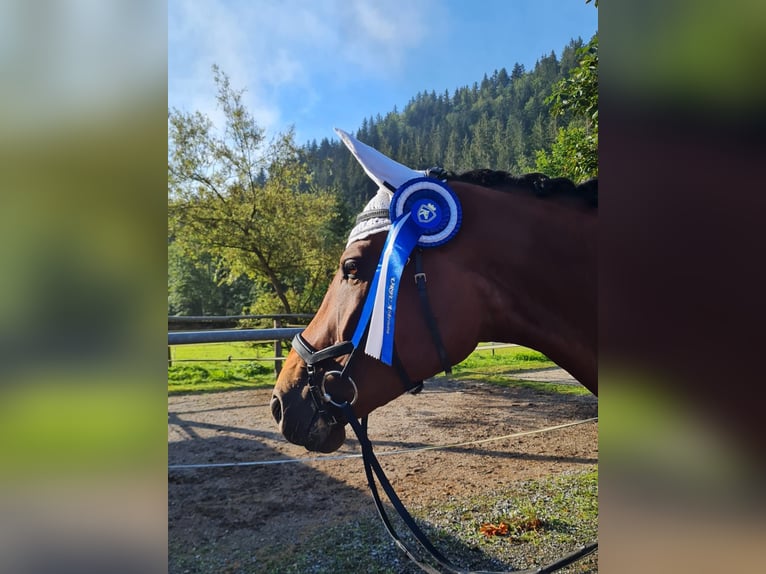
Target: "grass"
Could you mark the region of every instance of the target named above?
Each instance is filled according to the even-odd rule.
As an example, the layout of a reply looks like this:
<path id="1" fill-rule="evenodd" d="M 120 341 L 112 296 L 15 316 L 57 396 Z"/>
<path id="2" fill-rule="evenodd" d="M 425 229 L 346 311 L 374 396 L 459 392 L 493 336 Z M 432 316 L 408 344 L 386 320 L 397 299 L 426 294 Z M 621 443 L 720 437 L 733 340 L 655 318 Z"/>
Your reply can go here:
<path id="1" fill-rule="evenodd" d="M 216 359 L 227 360 L 229 356 L 233 359 L 252 359 L 262 357 L 274 357 L 273 345 L 269 344 L 248 342 L 233 342 L 231 343 L 217 343 L 177 345 L 172 347 L 172 361 L 204 360 L 212 360 Z"/>
<path id="2" fill-rule="evenodd" d="M 465 380 L 479 381 L 506 387 L 521 387 L 533 389 L 539 392 L 582 395 L 591 394 L 583 385 L 560 384 L 549 382 L 531 381 L 524 378 L 524 371 L 544 369 L 557 367 L 554 363 L 540 352 L 521 346 L 496 349 L 494 351 L 481 349 L 475 351 L 464 360 L 453 368 L 453 378 L 457 380 Z"/>
<path id="3" fill-rule="evenodd" d="M 271 387 L 274 383 L 273 362 L 253 360 L 259 357 L 272 357 L 274 354 L 272 344 L 234 343 L 196 344 L 173 346 L 172 351 L 173 365 L 168 367 L 168 395 Z M 541 392 L 549 392 L 567 394 L 589 394 L 588 390 L 580 385 L 570 385 L 524 380 L 524 371 L 551 368 L 557 366 L 543 354 L 521 346 L 492 349 L 477 349 L 463 361 L 453 367 L 453 379 L 479 381 L 502 386 L 531 388 Z M 247 362 L 240 359 L 252 359 Z"/>
<path id="4" fill-rule="evenodd" d="M 594 470 L 520 482 L 505 488 L 464 498 L 452 497 L 442 504 L 410 509 L 437 548 L 457 564 L 475 569 L 505 570 L 510 567 L 521 568 L 548 563 L 597 538 L 598 520 L 598 470 Z M 298 545 L 275 548 L 262 568 L 273 574 L 325 573 L 358 571 L 360 557 L 366 557 L 364 569 L 369 574 L 409 574 L 421 571 L 399 552 L 384 530 L 376 515 L 364 515 L 352 521 L 327 528 Z M 592 556 L 561 572 L 596 572 L 596 559 Z M 508 533 L 487 535 L 487 524 L 508 524 Z M 416 549 L 417 545 L 395 517 L 394 523 L 399 535 Z M 333 540 L 332 551 L 328 553 L 327 540 Z"/>
<path id="5" fill-rule="evenodd" d="M 469 374 L 460 374 L 454 377 L 456 380 L 463 380 L 478 381 L 504 387 L 515 388 L 522 387 L 545 393 L 569 394 L 576 395 L 587 395 L 591 394 L 589 390 L 582 385 L 578 385 L 562 383 L 546 382 L 525 380 L 522 375 L 507 374 L 487 375 L 473 372 Z"/>
<path id="6" fill-rule="evenodd" d="M 453 367 L 453 372 L 457 375 L 469 373 L 476 370 L 480 370 L 482 374 L 503 373 L 555 367 L 554 363 L 543 354 L 528 348 L 520 346 L 506 347 L 492 350 L 479 348 L 473 352 L 463 361 Z"/>
<path id="7" fill-rule="evenodd" d="M 237 343 L 226 343 L 179 345 L 171 348 L 173 364 L 168 367 L 168 395 L 259 388 L 268 388 L 274 385 L 273 362 L 260 362 L 253 359 L 273 356 L 273 348 L 269 345 L 239 342 Z"/>

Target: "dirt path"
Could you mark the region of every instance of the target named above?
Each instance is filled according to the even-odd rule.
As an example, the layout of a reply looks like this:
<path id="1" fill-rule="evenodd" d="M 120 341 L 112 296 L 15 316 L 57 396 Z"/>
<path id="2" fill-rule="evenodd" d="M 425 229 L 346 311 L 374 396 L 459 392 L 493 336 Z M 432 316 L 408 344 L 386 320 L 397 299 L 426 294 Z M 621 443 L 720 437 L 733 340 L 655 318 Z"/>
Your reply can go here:
<path id="1" fill-rule="evenodd" d="M 174 549 L 197 548 L 207 553 L 218 546 L 223 555 L 236 545 L 246 545 L 256 553 L 278 541 L 296 543 L 322 525 L 335 524 L 375 509 L 367 490 L 361 461 L 357 458 L 316 460 L 318 456 L 288 442 L 276 430 L 269 408 L 270 390 L 169 397 L 168 457 L 170 465 L 207 463 L 298 460 L 302 462 L 243 467 L 170 471 L 168 507 L 171 573 L 215 571 L 174 563 Z M 559 395 L 518 388 L 502 388 L 481 383 L 433 379 L 418 396 L 405 395 L 370 415 L 370 436 L 383 465 L 405 504 L 422 505 L 526 479 L 591 468 L 598 460 L 597 423 L 593 422 L 554 431 L 447 449 L 386 456 L 385 451 L 466 442 L 552 426 L 597 416 L 597 399 L 590 395 Z M 554 368 L 528 375 L 561 383 L 573 380 L 564 372 Z M 336 455 L 359 454 L 358 443 L 351 437 Z M 229 566 L 219 571 L 246 572 L 250 570 Z"/>

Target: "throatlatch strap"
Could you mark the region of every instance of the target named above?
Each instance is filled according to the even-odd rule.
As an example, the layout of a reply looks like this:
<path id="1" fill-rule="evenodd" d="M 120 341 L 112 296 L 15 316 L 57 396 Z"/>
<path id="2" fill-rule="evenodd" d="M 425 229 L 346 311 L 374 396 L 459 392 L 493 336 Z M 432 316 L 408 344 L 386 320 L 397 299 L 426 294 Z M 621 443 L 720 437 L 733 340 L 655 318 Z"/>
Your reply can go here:
<path id="1" fill-rule="evenodd" d="M 423 270 L 422 249 L 418 248 L 415 253 L 415 280 L 426 320 L 442 366 L 442 370 L 449 376 L 452 372 L 451 365 L 447 356 L 445 348 L 442 340 L 440 334 L 436 320 L 429 302 L 426 285 L 426 275 Z"/>

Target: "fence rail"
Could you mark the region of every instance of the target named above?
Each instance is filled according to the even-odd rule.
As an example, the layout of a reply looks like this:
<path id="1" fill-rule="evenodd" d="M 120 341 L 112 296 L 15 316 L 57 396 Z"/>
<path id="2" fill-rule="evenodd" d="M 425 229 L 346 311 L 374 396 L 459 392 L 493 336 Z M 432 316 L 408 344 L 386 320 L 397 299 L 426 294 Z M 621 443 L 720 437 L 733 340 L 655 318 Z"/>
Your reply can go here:
<path id="1" fill-rule="evenodd" d="M 304 327 L 282 327 L 283 321 L 303 321 L 312 319 L 315 314 L 274 314 L 270 315 L 198 316 L 168 316 L 168 365 L 172 366 L 173 360 L 171 347 L 175 345 L 251 341 L 274 341 L 274 357 L 253 360 L 274 361 L 275 376 L 279 376 L 284 358 L 282 354 L 282 341 L 291 339 L 298 333 L 302 331 Z M 238 321 L 248 319 L 273 319 L 274 329 L 213 329 L 213 325 L 235 326 Z M 184 325 L 211 327 L 210 329 L 189 331 L 182 331 L 174 330 Z"/>
<path id="2" fill-rule="evenodd" d="M 234 342 L 245 341 L 269 341 L 291 339 L 298 333 L 304 330 L 302 327 L 292 328 L 250 329 L 237 329 L 194 331 L 181 331 L 168 333 L 168 345 L 174 345 L 208 343 Z"/>
<path id="3" fill-rule="evenodd" d="M 302 332 L 303 327 L 278 327 L 259 329 L 213 329 L 201 331 L 180 331 L 168 332 L 168 365 L 172 366 L 173 362 L 221 362 L 244 361 L 266 361 L 274 363 L 275 376 L 278 376 L 285 358 L 282 354 L 282 340 L 290 340 L 298 333 Z M 274 342 L 274 357 L 234 358 L 230 357 L 219 359 L 173 359 L 171 347 L 176 345 L 233 342 L 246 342 L 249 341 Z M 202 319 L 211 319 L 211 323 L 221 320 L 227 321 L 238 317 L 249 318 L 273 318 L 276 325 L 280 324 L 282 319 L 308 317 L 313 317 L 313 315 L 280 315 L 258 316 L 247 315 L 246 316 L 208 317 L 178 317 L 173 319 L 189 319 L 188 323 L 200 323 Z M 491 350 L 494 356 L 494 349 L 518 346 L 514 344 L 489 342 L 478 345 L 476 350 Z"/>

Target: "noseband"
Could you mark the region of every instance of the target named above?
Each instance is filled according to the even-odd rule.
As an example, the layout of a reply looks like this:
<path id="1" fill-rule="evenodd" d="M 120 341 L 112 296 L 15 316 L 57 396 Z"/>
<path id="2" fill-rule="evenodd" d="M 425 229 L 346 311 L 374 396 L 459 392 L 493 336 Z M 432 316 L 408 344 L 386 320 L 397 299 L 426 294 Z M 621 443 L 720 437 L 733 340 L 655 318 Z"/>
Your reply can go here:
<path id="1" fill-rule="evenodd" d="M 318 412 L 331 424 L 337 422 L 336 417 L 327 409 L 328 405 L 339 409 L 347 404 L 353 406 L 358 400 L 358 387 L 349 374 L 357 349 L 364 346 L 364 338 L 357 347 L 350 341 L 339 342 L 319 350 L 315 348 L 299 333 L 293 338 L 292 345 L 306 365 L 309 390 Z M 426 287 L 426 275 L 423 269 L 422 250 L 418 249 L 414 253 L 415 265 L 414 277 L 425 317 L 445 373 L 451 374 L 451 367 L 428 298 Z M 347 401 L 338 402 L 327 392 L 326 383 L 328 376 L 338 376 L 342 382 L 348 382 L 353 392 L 353 398 Z M 415 395 L 423 389 L 423 381 L 413 382 L 408 376 L 396 350 L 393 356 L 393 365 L 403 385 L 405 391 Z M 323 371 L 317 368 L 323 362 L 332 361 L 346 355 L 350 356 L 341 370 L 333 369 Z"/>
<path id="2" fill-rule="evenodd" d="M 325 417 L 330 422 L 335 423 L 335 417 L 325 409 L 328 404 L 339 407 L 344 403 L 335 402 L 324 386 L 329 375 L 338 375 L 341 381 L 348 381 L 353 389 L 353 398 L 346 402 L 352 406 L 356 403 L 358 396 L 358 388 L 347 372 L 353 359 L 355 348 L 352 342 L 348 341 L 340 342 L 320 350 L 316 349 L 303 338 L 302 333 L 297 333 L 292 342 L 293 348 L 304 361 L 306 365 L 310 393 L 319 414 Z M 349 359 L 343 367 L 343 371 L 333 370 L 327 370 L 322 373 L 315 367 L 321 363 L 336 359 L 345 355 L 349 355 Z"/>
<path id="3" fill-rule="evenodd" d="M 356 384 L 349 374 L 357 349 L 351 341 L 345 341 L 317 350 L 299 333 L 294 336 L 292 343 L 293 347 L 306 364 L 309 391 L 319 414 L 332 424 L 337 422 L 336 416 L 327 409 L 328 404 L 339 409 L 347 405 L 352 406 L 358 401 L 358 389 Z M 347 382 L 351 387 L 353 394 L 351 399 L 340 402 L 336 401 L 327 391 L 326 382 L 330 376 L 337 376 L 341 382 Z M 412 382 L 407 375 L 397 354 L 394 358 L 394 365 L 406 391 L 416 395 L 422 389 L 422 381 Z M 336 369 L 324 370 L 316 367 L 324 362 L 332 361 L 346 355 L 350 356 L 340 371 Z"/>

